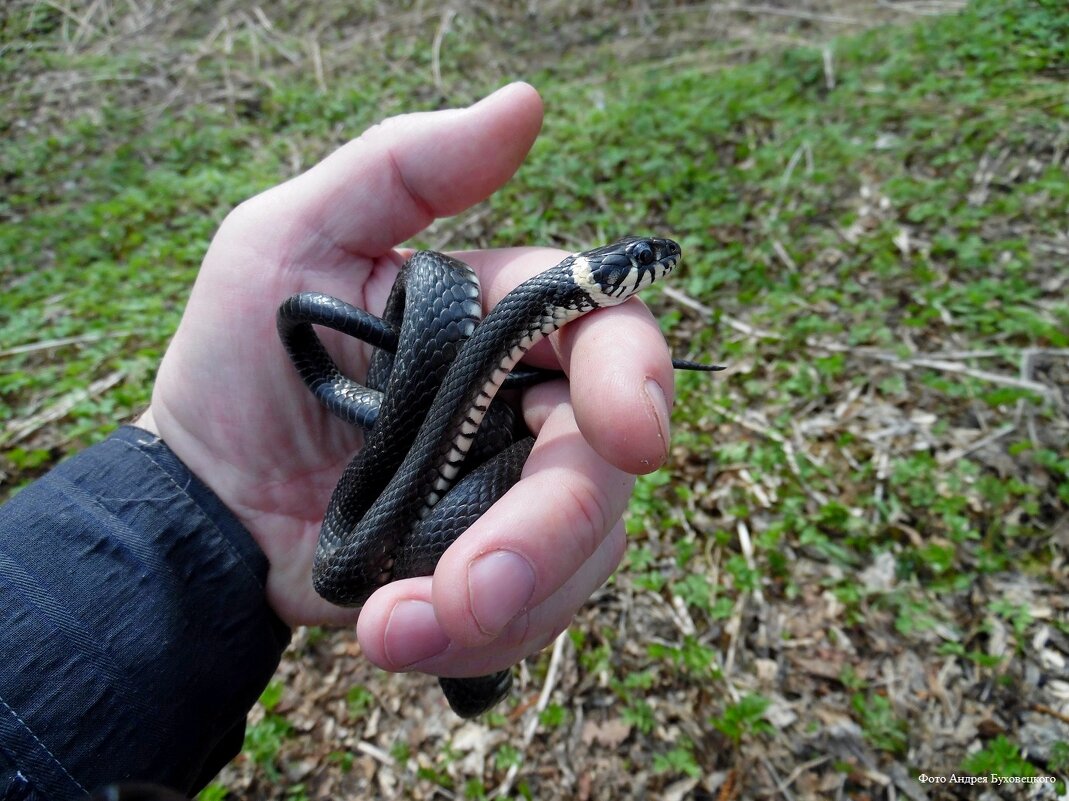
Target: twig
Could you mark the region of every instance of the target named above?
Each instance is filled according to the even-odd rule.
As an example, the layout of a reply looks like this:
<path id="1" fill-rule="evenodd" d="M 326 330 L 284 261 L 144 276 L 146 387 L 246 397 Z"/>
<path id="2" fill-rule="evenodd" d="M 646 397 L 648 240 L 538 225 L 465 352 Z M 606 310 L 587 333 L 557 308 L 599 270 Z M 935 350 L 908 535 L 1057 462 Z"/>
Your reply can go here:
<path id="1" fill-rule="evenodd" d="M 738 472 L 741 479 L 746 482 L 748 488 L 755 497 L 760 505 L 766 509 L 772 507 L 772 502 L 768 495 L 757 481 L 753 477 L 751 473 L 745 468 L 740 468 Z"/>
<path id="2" fill-rule="evenodd" d="M 791 180 L 793 173 L 797 166 L 804 156 L 807 164 L 807 173 L 811 168 L 811 154 L 808 142 L 803 141 L 795 150 L 792 154 L 781 178 L 780 185 L 781 194 L 786 189 Z M 778 215 L 772 214 L 773 219 Z"/>
<path id="3" fill-rule="evenodd" d="M 725 627 L 725 631 L 728 637 L 728 645 L 724 654 L 722 669 L 723 678 L 727 679 L 732 673 L 741 630 L 743 612 L 749 593 L 743 591 L 738 597 L 732 609 L 732 613 Z M 727 688 L 734 701 L 738 701 L 738 694 L 734 687 L 733 682 L 727 682 Z"/>
<path id="4" fill-rule="evenodd" d="M 810 487 L 803 478 L 794 447 L 787 437 L 769 426 L 753 421 L 720 404 L 711 403 L 710 408 L 739 425 L 770 440 L 780 446 L 786 459 L 788 466 L 798 481 L 803 490 L 816 502 L 821 505 L 826 505 L 829 499 L 820 491 Z"/>
<path id="5" fill-rule="evenodd" d="M 223 29 L 221 38 L 222 44 L 222 50 L 220 54 L 220 73 L 222 80 L 220 91 L 225 102 L 228 114 L 232 117 L 236 116 L 236 97 L 237 93 L 233 78 L 231 67 L 231 58 L 234 47 L 234 33 L 230 17 L 223 16 Z"/>
<path id="6" fill-rule="evenodd" d="M 738 782 L 737 775 L 734 769 L 730 769 L 717 795 L 717 801 L 734 801 L 738 796 Z"/>
<path id="7" fill-rule="evenodd" d="M 784 438 L 780 444 L 782 448 L 790 469 L 797 479 L 805 492 L 822 507 L 828 503 L 828 498 L 819 490 L 809 486 L 802 476 L 801 470 L 795 453 L 795 449 L 790 440 Z"/>
<path id="8" fill-rule="evenodd" d="M 567 638 L 566 632 L 562 632 L 555 640 L 545 680 L 536 705 L 525 726 L 522 744 L 520 749 L 521 757 L 510 766 L 503 781 L 490 797 L 508 797 L 519 770 L 522 758 L 529 747 L 538 728 L 541 715 L 547 708 L 559 674 L 565 642 Z"/>
<path id="9" fill-rule="evenodd" d="M 823 46 L 822 51 L 823 65 L 826 90 L 831 91 L 835 89 L 836 83 L 834 68 L 833 54 L 832 49 L 828 46 Z"/>
<path id="10" fill-rule="evenodd" d="M 413 759 L 401 764 L 390 754 L 376 745 L 365 740 L 359 740 L 355 746 L 356 750 L 370 757 L 392 771 L 402 785 L 413 786 L 417 779 L 417 767 Z M 446 798 L 456 799 L 455 793 L 444 788 L 439 787 L 435 789 Z"/>
<path id="11" fill-rule="evenodd" d="M 45 0 L 41 4 L 52 8 L 66 18 L 64 27 L 66 27 L 66 21 L 72 21 L 78 25 L 73 37 L 67 37 L 67 53 L 75 52 L 77 41 L 82 38 L 82 33 L 85 29 L 93 27 L 90 20 L 94 13 L 98 4 L 94 2 L 83 15 L 79 15 L 65 5 L 49 0 Z"/>
<path id="12" fill-rule="evenodd" d="M 361 740 L 356 745 L 357 750 L 374 759 L 384 765 L 392 768 L 397 766 L 396 759 L 387 752 L 371 743 Z"/>
<path id="13" fill-rule="evenodd" d="M 698 312 L 708 319 L 711 319 L 715 313 L 713 309 L 703 304 L 687 294 L 670 286 L 664 286 L 662 290 L 662 294 L 689 308 Z"/>
<path id="14" fill-rule="evenodd" d="M 844 353 L 881 362 L 901 371 L 919 367 L 962 375 L 983 381 L 1033 392 L 1054 403 L 1060 400 L 1058 393 L 1052 388 L 1040 382 L 975 368 L 937 356 L 945 354 L 919 354 L 904 358 L 890 352 L 862 346 L 852 346 L 839 343 L 807 338 L 804 343 L 810 348 L 837 353 Z M 782 336 L 777 333 L 757 328 L 727 315 L 721 315 L 719 320 L 745 335 L 782 341 Z M 715 310 L 671 287 L 665 287 L 663 291 L 665 295 L 711 319 L 715 317 Z M 1027 349 L 1027 354 L 1050 353 L 1061 356 L 1064 349 L 1041 350 Z M 977 351 L 977 355 L 1001 355 L 985 351 Z M 961 356 L 969 355 L 973 352 L 962 352 Z"/>
<path id="15" fill-rule="evenodd" d="M 877 4 L 882 7 L 894 10 L 895 12 L 912 14 L 916 16 L 934 16 L 946 14 L 964 8 L 967 0 L 944 0 L 940 2 L 931 1 L 926 3 L 910 2 L 903 3 L 899 2 L 893 4 L 887 0 L 877 0 Z"/>
<path id="16" fill-rule="evenodd" d="M 107 333 L 94 332 L 80 335 L 39 341 L 16 346 L 0 351 L 0 357 L 6 357 L 56 348 L 74 344 L 82 344 L 94 342 L 109 338 L 124 338 L 130 335 L 130 332 Z"/>
<path id="17" fill-rule="evenodd" d="M 327 93 L 327 86 L 325 76 L 325 72 L 320 44 L 318 40 L 313 36 L 308 37 L 308 46 L 312 60 L 317 87 L 322 93 Z"/>
<path id="18" fill-rule="evenodd" d="M 757 568 L 754 556 L 754 551 L 752 541 L 748 527 L 742 519 L 737 522 L 737 531 L 740 547 L 748 568 L 755 573 L 757 573 Z M 759 607 L 764 607 L 765 600 L 759 583 L 752 592 Z"/>
<path id="19" fill-rule="evenodd" d="M 260 6 L 255 6 L 253 12 L 256 18 L 255 22 L 243 13 L 239 15 L 245 19 L 245 27 L 252 35 L 250 41 L 258 41 L 260 37 L 280 55 L 296 67 L 303 66 L 303 61 L 300 52 L 287 46 L 287 42 L 295 42 L 294 38 L 281 35 L 277 29 Z"/>
<path id="20" fill-rule="evenodd" d="M 768 222 L 773 222 L 777 220 L 794 172 L 798 165 L 804 158 L 806 166 L 806 175 L 811 174 L 813 167 L 813 160 L 811 148 L 807 141 L 803 141 L 795 150 L 790 157 L 782 175 L 775 203 L 768 215 Z"/>
<path id="21" fill-rule="evenodd" d="M 126 376 L 124 371 L 115 371 L 92 383 L 88 387 L 70 392 L 42 411 L 24 420 L 12 421 L 5 430 L 6 436 L 0 436 L 0 444 L 9 445 L 23 440 L 42 427 L 65 416 L 79 403 L 104 392 L 121 381 Z"/>
<path id="22" fill-rule="evenodd" d="M 103 37 L 103 29 L 93 24 L 91 20 L 96 15 L 98 10 L 103 4 L 99 0 L 94 0 L 86 11 L 82 18 L 78 28 L 75 32 L 70 44 L 71 52 L 89 37 L 90 31 L 99 37 Z"/>
<path id="23" fill-rule="evenodd" d="M 664 295 L 689 308 L 699 313 L 707 320 L 712 320 L 716 315 L 715 310 L 677 289 L 666 285 L 662 291 Z M 756 328 L 738 319 L 726 314 L 721 314 L 719 320 L 744 335 L 767 339 L 782 340 L 782 336 L 776 333 Z"/>
<path id="24" fill-rule="evenodd" d="M 693 636 L 697 634 L 697 628 L 687 610 L 685 601 L 678 595 L 673 593 L 670 601 L 666 600 L 660 592 L 649 590 L 646 594 L 653 604 L 665 607 L 667 614 L 683 636 Z"/>
<path id="25" fill-rule="evenodd" d="M 1066 724 L 1069 724 L 1069 715 L 1068 715 L 1043 704 L 1036 703 L 1031 705 L 1032 711 L 1048 715 Z"/>
<path id="26" fill-rule="evenodd" d="M 671 597 L 671 603 L 677 619 L 677 624 L 680 628 L 684 636 L 695 636 L 697 633 L 697 628 L 687 609 L 686 603 L 680 595 L 673 593 Z"/>
<path id="27" fill-rule="evenodd" d="M 432 43 L 432 57 L 431 64 L 433 81 L 439 93 L 445 96 L 445 90 L 441 73 L 441 50 L 444 37 L 449 30 L 456 11 L 452 8 L 446 8 L 442 15 Z"/>
<path id="28" fill-rule="evenodd" d="M 939 371 L 963 375 L 990 383 L 1013 387 L 1036 393 L 1053 402 L 1058 401 L 1058 396 L 1052 388 L 1041 383 L 968 367 L 959 363 L 925 358 L 899 359 L 890 354 L 871 354 L 871 357 L 888 364 L 896 369 L 905 370 L 915 367 L 922 367 Z"/>
<path id="29" fill-rule="evenodd" d="M 950 464 L 990 444 L 1015 431 L 1017 427 L 1017 423 L 1009 423 L 984 436 L 979 438 L 963 448 L 958 448 L 938 456 L 937 461 L 942 465 Z"/>
<path id="30" fill-rule="evenodd" d="M 785 436 L 774 429 L 764 424 L 753 421 L 733 411 L 727 407 L 715 403 L 711 405 L 713 409 L 742 427 L 760 435 L 782 446 L 786 441 Z"/>
<path id="31" fill-rule="evenodd" d="M 825 755 L 810 760 L 795 767 L 777 786 L 782 793 L 801 776 L 801 774 L 830 760 L 831 756 Z"/>
<path id="32" fill-rule="evenodd" d="M 863 24 L 863 20 L 857 18 L 839 14 L 826 14 L 791 8 L 757 5 L 726 4 L 713 9 L 716 10 L 724 10 L 753 15 L 763 14 L 775 16 L 782 16 L 802 20 L 853 25 Z"/>
<path id="33" fill-rule="evenodd" d="M 886 483 L 890 473 L 890 452 L 884 444 L 877 444 L 874 459 L 876 466 L 876 470 L 873 494 L 874 502 L 871 507 L 872 513 L 872 521 L 874 525 L 881 514 L 880 510 L 886 488 Z"/>
<path id="34" fill-rule="evenodd" d="M 258 5 L 253 7 L 253 13 L 262 28 L 269 33 L 273 34 L 277 33 L 275 27 L 270 19 L 263 10 L 261 6 Z"/>
<path id="35" fill-rule="evenodd" d="M 787 251 L 782 243 L 777 239 L 772 239 L 772 247 L 774 252 L 784 265 L 790 272 L 797 272 L 798 269 L 796 264 Z"/>
<path id="36" fill-rule="evenodd" d="M 777 772 L 769 759 L 762 754 L 759 758 L 780 792 L 787 801 L 794 801 L 794 796 L 789 790 L 787 784 L 780 779 Z"/>

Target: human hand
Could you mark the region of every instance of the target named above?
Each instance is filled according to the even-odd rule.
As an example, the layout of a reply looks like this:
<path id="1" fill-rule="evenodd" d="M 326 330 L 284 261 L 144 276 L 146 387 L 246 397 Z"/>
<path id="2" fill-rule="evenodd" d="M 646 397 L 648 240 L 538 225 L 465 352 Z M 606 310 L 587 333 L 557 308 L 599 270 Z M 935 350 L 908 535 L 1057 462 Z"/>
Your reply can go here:
<path id="1" fill-rule="evenodd" d="M 275 311 L 283 298 L 304 289 L 325 292 L 380 314 L 403 258 L 394 248 L 440 216 L 455 214 L 489 196 L 517 170 L 541 127 L 542 104 L 532 87 L 514 83 L 467 109 L 401 116 L 374 127 L 300 176 L 247 201 L 228 216 L 209 248 L 178 330 L 161 364 L 150 407 L 138 424 L 157 433 L 236 515 L 269 558 L 267 600 L 286 623 L 352 623 L 358 612 L 329 605 L 312 591 L 311 565 L 323 512 L 342 469 L 360 446 L 360 434 L 321 408 L 301 383 L 275 334 Z M 539 364 L 560 366 L 570 377 L 525 392 L 524 418 L 539 437 L 520 482 L 450 548 L 431 577 L 398 581 L 377 591 L 359 613 L 358 636 L 368 658 L 388 670 L 414 668 L 441 675 L 474 675 L 504 668 L 549 643 L 618 564 L 625 543 L 621 519 L 636 474 L 654 470 L 666 459 L 673 370 L 656 322 L 640 302 L 632 301 L 575 321 L 530 354 Z M 564 255 L 553 250 L 522 248 L 457 254 L 479 273 L 488 308 L 525 278 L 553 265 Z M 326 343 L 347 375 L 363 376 L 369 356 L 364 344 L 327 334 Z"/>

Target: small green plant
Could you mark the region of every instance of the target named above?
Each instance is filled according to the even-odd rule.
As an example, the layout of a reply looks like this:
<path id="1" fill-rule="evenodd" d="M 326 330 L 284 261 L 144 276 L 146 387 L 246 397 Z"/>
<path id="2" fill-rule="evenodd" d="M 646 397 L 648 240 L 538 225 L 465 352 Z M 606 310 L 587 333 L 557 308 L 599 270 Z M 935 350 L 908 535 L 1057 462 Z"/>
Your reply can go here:
<path id="1" fill-rule="evenodd" d="M 718 677 L 720 673 L 717 661 L 717 653 L 714 649 L 702 644 L 694 635 L 685 635 L 681 646 L 677 646 L 660 643 L 652 643 L 647 646 L 647 652 L 651 658 L 668 662 L 680 668 L 686 673 L 697 678 Z"/>
<path id="2" fill-rule="evenodd" d="M 649 735 L 656 726 L 656 715 L 648 702 L 640 698 L 632 698 L 628 704 L 621 712 L 621 718 L 643 734 Z"/>
<path id="3" fill-rule="evenodd" d="M 683 774 L 692 778 L 701 777 L 702 771 L 695 757 L 692 743 L 685 740 L 678 743 L 668 751 L 662 754 L 655 754 L 653 760 L 653 769 L 655 773 L 664 774 Z"/>
<path id="4" fill-rule="evenodd" d="M 450 768 L 459 758 L 462 754 L 449 742 L 444 742 L 435 756 L 434 764 L 421 764 L 416 770 L 416 775 L 420 778 L 452 792 L 456 790 L 456 782 Z M 404 753 L 409 754 L 407 743 L 404 747 Z"/>
<path id="5" fill-rule="evenodd" d="M 658 593 L 664 588 L 667 582 L 665 577 L 660 571 L 652 570 L 644 573 L 636 574 L 633 579 L 636 586 L 642 589 Z"/>
<path id="6" fill-rule="evenodd" d="M 369 711 L 373 708 L 376 702 L 374 695 L 368 690 L 361 686 L 352 686 L 346 694 L 347 706 L 350 717 L 354 720 L 358 720 L 366 716 Z"/>
<path id="7" fill-rule="evenodd" d="M 711 718 L 708 723 L 727 736 L 737 745 L 748 735 L 768 734 L 772 731 L 772 725 L 763 717 L 772 701 L 757 694 L 748 694 L 735 703 L 728 705 L 720 716 Z"/>
<path id="8" fill-rule="evenodd" d="M 1048 762 L 1048 769 L 1053 772 L 1064 775 L 1069 773 L 1069 742 L 1061 741 L 1057 741 L 1051 747 Z M 1063 779 L 1059 779 L 1054 785 L 1054 789 L 1056 797 L 1061 797 L 1065 795 L 1066 791 L 1066 783 Z"/>
<path id="9" fill-rule="evenodd" d="M 481 778 L 477 777 L 472 777 L 465 782 L 464 789 L 464 798 L 474 801 L 483 801 L 486 797 L 486 790 L 485 785 Z"/>
<path id="10" fill-rule="evenodd" d="M 224 801 L 228 794 L 227 788 L 223 785 L 216 782 L 212 782 L 205 787 L 196 797 L 196 801 Z"/>
<path id="11" fill-rule="evenodd" d="M 991 612 L 1009 622 L 1018 638 L 1023 637 L 1032 623 L 1033 618 L 1027 605 L 1014 603 L 1006 599 L 999 598 L 989 602 L 988 607 Z"/>
<path id="12" fill-rule="evenodd" d="M 350 772 L 354 763 L 354 757 L 352 753 L 348 751 L 342 751 L 336 750 L 330 752 L 327 757 L 328 761 L 339 766 L 343 773 Z"/>
<path id="13" fill-rule="evenodd" d="M 931 611 L 933 605 L 931 601 L 925 597 L 915 596 L 903 591 L 887 593 L 883 600 L 896 609 L 895 628 L 897 632 L 905 636 L 910 636 L 916 632 L 929 630 L 935 626 L 937 622 Z"/>
<path id="14" fill-rule="evenodd" d="M 513 745 L 506 743 L 500 746 L 495 753 L 494 758 L 495 766 L 500 770 L 504 770 L 515 765 L 519 765 L 522 760 L 522 752 Z"/>
<path id="15" fill-rule="evenodd" d="M 891 703 L 885 696 L 874 693 L 866 694 L 857 691 L 851 698 L 851 705 L 860 722 L 865 738 L 877 748 L 896 754 L 904 753 L 908 742 L 906 723 L 896 718 Z"/>
<path id="16" fill-rule="evenodd" d="M 557 728 L 564 725 L 568 719 L 569 715 L 567 709 L 559 704 L 551 702 L 546 707 L 540 714 L 539 718 L 542 725 L 549 729 Z"/>
<path id="17" fill-rule="evenodd" d="M 15 447 L 5 452 L 4 455 L 17 469 L 22 470 L 30 471 L 47 464 L 52 457 L 50 452 L 46 449 L 26 449 L 19 447 Z"/>
<path id="18" fill-rule="evenodd" d="M 651 549 L 647 546 L 629 548 L 626 554 L 627 563 L 630 570 L 634 572 L 639 572 L 649 570 L 655 562 L 655 558 Z"/>
<path id="19" fill-rule="evenodd" d="M 760 584 L 760 573 L 755 567 L 751 567 L 743 556 L 737 554 L 730 557 L 725 564 L 726 571 L 734 578 L 735 588 L 741 592 L 751 592 L 757 590 Z"/>
<path id="20" fill-rule="evenodd" d="M 980 750 L 971 755 L 963 762 L 962 770 L 975 775 L 996 775 L 1004 777 L 1031 777 L 1035 775 L 1035 767 L 1021 756 L 1019 747 L 1000 734 Z"/>
<path id="21" fill-rule="evenodd" d="M 435 766 L 421 766 L 417 768 L 416 775 L 421 779 L 430 782 L 448 790 L 453 790 L 455 782 L 443 766 Z"/>
<path id="22" fill-rule="evenodd" d="M 672 584 L 673 592 L 679 596 L 688 606 L 702 611 L 709 615 L 712 611 L 713 605 L 713 588 L 705 574 L 694 572 L 686 575 L 681 579 Z"/>
<path id="23" fill-rule="evenodd" d="M 1069 773 L 1069 742 L 1061 741 L 1057 741 L 1051 746 L 1049 760 L 1049 766 L 1052 771 L 1063 773 Z"/>
<path id="24" fill-rule="evenodd" d="M 398 739 L 392 745 L 390 749 L 390 755 L 397 763 L 404 764 L 408 762 L 411 757 L 411 749 L 408 743 L 404 740 Z"/>
<path id="25" fill-rule="evenodd" d="M 272 781 L 277 780 L 280 775 L 277 766 L 277 757 L 284 743 L 292 732 L 292 726 L 282 717 L 273 713 L 268 713 L 263 720 L 249 726 L 246 732 L 243 748 L 243 753 L 256 764 L 261 767 Z"/>
<path id="26" fill-rule="evenodd" d="M 945 655 L 952 655 L 968 659 L 978 666 L 985 668 L 993 668 L 1002 663 L 1004 657 L 984 653 L 975 649 L 966 649 L 965 646 L 958 642 L 945 642 L 939 646 L 938 653 Z"/>
<path id="27" fill-rule="evenodd" d="M 674 542 L 674 561 L 677 567 L 684 569 L 688 567 L 698 549 L 698 542 L 694 536 L 689 535 L 678 539 Z"/>
<path id="28" fill-rule="evenodd" d="M 654 670 L 650 669 L 627 674 L 622 680 L 614 678 L 611 682 L 612 689 L 624 700 L 636 691 L 644 692 L 649 690 L 654 685 L 656 678 Z"/>
<path id="29" fill-rule="evenodd" d="M 582 647 L 585 643 L 585 635 L 572 628 L 569 633 L 579 653 L 579 661 L 584 670 L 594 673 L 609 669 L 613 653 L 611 641 L 607 638 L 597 647 Z"/>
<path id="30" fill-rule="evenodd" d="M 671 520 L 673 507 L 666 499 L 663 489 L 672 478 L 664 471 L 638 476 L 625 523 L 628 533 L 634 535 L 640 534 L 649 527 L 661 528 L 667 522 Z"/>
<path id="31" fill-rule="evenodd" d="M 263 719 L 247 727 L 242 751 L 249 759 L 262 768 L 272 781 L 277 780 L 280 775 L 277 765 L 277 758 L 285 741 L 292 734 L 292 726 L 284 717 L 274 711 L 280 702 L 285 688 L 280 682 L 271 682 L 262 693 L 259 702 L 264 711 Z"/>
<path id="32" fill-rule="evenodd" d="M 840 671 L 839 679 L 845 688 L 852 690 L 857 690 L 864 686 L 864 682 L 851 664 L 845 664 Z"/>
<path id="33" fill-rule="evenodd" d="M 284 686 L 281 682 L 273 681 L 266 686 L 259 699 L 260 705 L 268 712 L 273 712 L 280 702 L 284 692 Z"/>

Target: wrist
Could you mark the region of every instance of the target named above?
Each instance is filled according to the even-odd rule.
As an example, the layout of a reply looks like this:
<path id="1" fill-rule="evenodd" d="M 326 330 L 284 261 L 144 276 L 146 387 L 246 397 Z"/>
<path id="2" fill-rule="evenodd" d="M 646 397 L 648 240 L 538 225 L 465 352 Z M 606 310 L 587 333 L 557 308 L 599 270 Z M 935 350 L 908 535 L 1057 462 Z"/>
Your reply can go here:
<path id="1" fill-rule="evenodd" d="M 211 491 L 246 528 L 251 530 L 247 516 L 242 514 L 243 507 L 235 501 L 235 496 L 225 466 L 215 459 L 210 450 L 203 448 L 195 437 L 186 436 L 186 432 L 179 422 L 169 415 L 164 404 L 158 419 L 151 404 L 132 424 L 159 439 L 182 463 L 192 473 Z"/>
<path id="2" fill-rule="evenodd" d="M 162 439 L 161 435 L 152 413 L 152 409 L 150 405 L 132 424 L 133 425 L 147 431 Z"/>

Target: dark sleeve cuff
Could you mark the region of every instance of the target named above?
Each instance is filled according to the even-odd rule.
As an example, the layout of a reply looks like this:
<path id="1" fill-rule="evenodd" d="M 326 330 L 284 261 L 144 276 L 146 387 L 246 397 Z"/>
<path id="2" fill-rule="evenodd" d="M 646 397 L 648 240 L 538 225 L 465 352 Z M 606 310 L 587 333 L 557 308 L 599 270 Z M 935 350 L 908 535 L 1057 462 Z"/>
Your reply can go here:
<path id="1" fill-rule="evenodd" d="M 291 633 L 268 606 L 265 594 L 268 561 L 245 529 L 213 493 L 199 481 L 158 437 L 138 428 L 126 427 L 68 460 L 0 507 L 0 798 L 80 799 L 106 782 L 150 780 L 193 795 L 242 747 L 245 717 L 276 668 Z"/>

